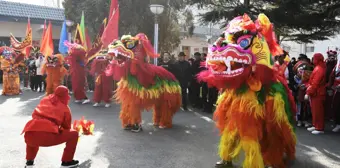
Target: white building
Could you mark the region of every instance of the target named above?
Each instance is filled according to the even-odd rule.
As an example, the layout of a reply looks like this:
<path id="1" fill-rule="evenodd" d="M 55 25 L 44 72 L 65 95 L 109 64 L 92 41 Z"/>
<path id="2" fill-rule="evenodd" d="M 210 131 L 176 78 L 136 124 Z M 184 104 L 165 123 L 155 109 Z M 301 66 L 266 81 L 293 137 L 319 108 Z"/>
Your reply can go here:
<path id="1" fill-rule="evenodd" d="M 205 27 L 195 27 L 193 34 L 191 37 L 187 36 L 185 32 L 184 31 L 182 32 L 181 41 L 178 48 L 172 53 L 176 56 L 181 52 L 185 52 L 187 56 L 187 58 L 192 57 L 195 52 L 206 53 L 208 52 L 208 48 L 210 44 L 214 42 L 221 34 L 223 30 L 213 28 Z"/>
<path id="2" fill-rule="evenodd" d="M 52 21 L 51 22 L 53 26 L 52 28 L 53 34 L 53 40 L 55 48 L 55 51 L 57 51 L 62 23 L 64 20 L 64 10 L 60 8 L 55 8 L 43 6 L 27 4 L 19 3 L 15 2 L 3 1 L 0 0 L 1 5 L 0 6 L 0 46 L 6 45 L 8 46 L 10 45 L 9 36 L 11 32 L 19 41 L 25 37 L 28 18 L 29 16 L 32 30 L 33 41 L 33 45 L 39 46 L 41 41 L 43 26 L 44 28 L 44 21 L 46 20 L 48 26 L 48 21 Z"/>
<path id="3" fill-rule="evenodd" d="M 299 44 L 295 42 L 282 42 L 281 46 L 282 45 L 284 49 L 288 51 L 291 57 L 295 57 L 297 58 L 300 53 L 304 53 L 310 58 L 312 58 L 313 54 L 316 53 L 320 53 L 324 54 L 325 57 L 328 50 L 337 50 L 339 53 L 340 45 L 340 34 L 329 40 L 321 41 L 314 41 L 313 43 L 307 44 Z"/>

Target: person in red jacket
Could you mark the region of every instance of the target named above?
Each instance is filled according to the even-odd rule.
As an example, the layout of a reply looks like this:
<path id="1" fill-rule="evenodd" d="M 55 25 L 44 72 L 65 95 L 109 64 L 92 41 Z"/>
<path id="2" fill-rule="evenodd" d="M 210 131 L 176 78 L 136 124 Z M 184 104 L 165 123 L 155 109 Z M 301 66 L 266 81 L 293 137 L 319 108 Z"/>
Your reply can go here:
<path id="1" fill-rule="evenodd" d="M 49 95 L 42 99 L 38 106 L 35 109 L 32 115 L 32 119 L 26 123 L 23 131 L 26 144 L 26 160 L 27 160 L 25 168 L 33 168 L 34 164 L 34 160 L 37 154 L 40 147 L 48 147 L 58 145 L 66 142 L 66 146 L 62 157 L 62 161 L 61 168 L 69 168 L 73 167 L 78 166 L 79 162 L 73 159 L 75 153 L 78 140 L 78 132 L 71 129 L 71 124 L 72 118 L 70 109 L 68 105 L 70 98 L 68 89 L 64 86 L 58 86 L 53 94 Z"/>
<path id="2" fill-rule="evenodd" d="M 310 98 L 312 115 L 312 123 L 314 125 L 306 130 L 313 132 L 311 133 L 315 134 L 319 134 L 324 133 L 324 106 L 326 95 L 326 77 L 325 79 L 326 71 L 326 66 L 325 64 L 323 55 L 320 53 L 316 53 L 313 57 L 313 63 L 315 67 L 310 77 L 309 81 L 307 85 L 306 98 Z"/>

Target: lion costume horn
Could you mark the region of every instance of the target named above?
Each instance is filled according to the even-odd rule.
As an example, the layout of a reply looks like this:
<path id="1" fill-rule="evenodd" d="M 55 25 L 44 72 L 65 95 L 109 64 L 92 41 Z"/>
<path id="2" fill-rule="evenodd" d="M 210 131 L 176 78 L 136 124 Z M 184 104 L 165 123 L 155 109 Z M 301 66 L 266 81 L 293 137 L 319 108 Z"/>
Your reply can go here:
<path id="1" fill-rule="evenodd" d="M 274 27 L 272 23 L 270 21 L 268 17 L 264 14 L 259 14 L 258 18 L 256 22 L 258 31 L 262 33 L 260 34 L 263 34 L 268 44 L 272 56 L 278 56 L 284 54 L 282 49 L 278 43 L 277 42 L 276 35 L 273 29 L 274 29 Z"/>
<path id="2" fill-rule="evenodd" d="M 135 36 L 141 41 L 141 42 L 145 51 L 146 51 L 147 55 L 153 58 L 155 58 L 159 57 L 159 55 L 157 52 L 156 54 L 154 48 L 151 43 L 148 39 L 146 35 L 142 33 L 140 33 Z"/>

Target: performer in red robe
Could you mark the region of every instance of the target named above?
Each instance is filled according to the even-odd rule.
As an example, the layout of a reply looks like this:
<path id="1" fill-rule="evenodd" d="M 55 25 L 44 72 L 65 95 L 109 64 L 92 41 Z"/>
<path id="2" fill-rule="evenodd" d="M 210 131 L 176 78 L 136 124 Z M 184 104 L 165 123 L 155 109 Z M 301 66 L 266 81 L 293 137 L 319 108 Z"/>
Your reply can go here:
<path id="1" fill-rule="evenodd" d="M 326 121 L 328 119 L 333 120 L 337 117 L 335 116 L 337 111 L 333 111 L 332 104 L 334 96 L 334 88 L 332 88 L 332 86 L 330 83 L 331 78 L 335 79 L 334 78 L 334 67 L 336 66 L 337 62 L 337 55 L 338 55 L 337 51 L 336 51 L 331 50 L 327 51 L 327 59 L 325 60 L 326 68 L 326 83 L 329 83 L 330 85 L 326 88 L 327 94 L 326 93 L 325 111 L 325 117 Z"/>
<path id="2" fill-rule="evenodd" d="M 68 42 L 65 42 L 65 45 L 69 47 L 69 54 L 68 58 L 67 58 L 70 64 L 71 81 L 72 85 L 73 93 L 75 100 L 76 103 L 83 102 L 83 104 L 87 104 L 91 101 L 87 98 L 85 91 L 86 77 L 85 63 L 86 65 L 86 52 L 83 46 L 80 45 L 75 43 L 72 44 Z"/>
<path id="3" fill-rule="evenodd" d="M 324 115 L 325 111 L 324 106 L 326 95 L 326 77 L 325 79 L 326 71 L 326 66 L 325 64 L 323 55 L 320 53 L 316 53 L 313 57 L 313 63 L 315 67 L 310 77 L 307 87 L 306 96 L 305 95 L 306 98 L 310 97 L 312 116 L 312 122 L 313 126 L 307 129 L 310 131 L 314 134 L 317 134 L 324 133 Z"/>
<path id="4" fill-rule="evenodd" d="M 67 168 L 76 166 L 80 163 L 76 160 L 73 160 L 74 155 L 76 150 L 78 139 L 78 132 L 71 130 L 71 124 L 72 118 L 70 109 L 68 105 L 70 98 L 68 89 L 64 86 L 58 86 L 53 94 L 47 96 L 42 99 L 40 103 L 35 109 L 32 115 L 32 118 L 25 126 L 23 131 L 26 144 L 26 160 L 27 160 L 25 168 L 32 168 L 34 164 L 34 160 L 37 154 L 40 147 L 48 147 L 58 145 L 66 142 L 66 146 L 62 157 L 62 161 L 61 168 Z"/>
<path id="5" fill-rule="evenodd" d="M 329 84 L 328 83 L 329 88 L 331 88 L 334 93 L 331 100 L 332 100 L 330 104 L 330 109 L 334 114 L 335 112 L 335 119 L 336 125 L 333 129 L 332 131 L 335 132 L 339 132 L 340 130 L 340 91 L 340 60 L 339 58 L 340 56 L 338 56 L 337 63 L 330 75 Z"/>
<path id="6" fill-rule="evenodd" d="M 106 68 L 109 64 L 110 63 L 106 56 L 107 52 L 103 51 L 93 60 L 90 73 L 95 77 L 95 87 L 93 101 L 96 103 L 92 106 L 96 107 L 100 105 L 99 104 L 102 100 L 106 103 L 105 107 L 110 107 L 111 99 L 113 94 L 112 93 L 112 89 L 113 83 L 112 76 L 106 76 L 105 72 Z"/>

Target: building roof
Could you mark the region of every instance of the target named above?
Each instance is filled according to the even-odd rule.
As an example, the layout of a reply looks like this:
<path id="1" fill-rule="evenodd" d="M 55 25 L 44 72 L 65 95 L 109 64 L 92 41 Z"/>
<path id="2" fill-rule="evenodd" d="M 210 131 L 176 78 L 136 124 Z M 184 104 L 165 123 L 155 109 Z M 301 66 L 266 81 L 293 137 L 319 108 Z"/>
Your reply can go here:
<path id="1" fill-rule="evenodd" d="M 222 30 L 220 29 L 206 27 L 198 26 L 199 27 L 195 27 L 194 32 L 194 34 L 203 35 L 210 35 L 210 31 L 211 33 L 211 35 L 214 36 L 220 36 L 222 34 Z"/>
<path id="2" fill-rule="evenodd" d="M 13 2 L 6 1 L 2 0 L 0 0 L 1 5 L 0 6 L 0 16 L 5 17 L 14 17 L 16 21 L 25 18 L 26 22 L 28 17 L 30 17 L 30 19 L 37 20 L 45 20 L 59 21 L 63 21 L 65 17 L 64 14 L 64 9 L 59 8 L 55 8 L 43 6 L 28 4 Z"/>

